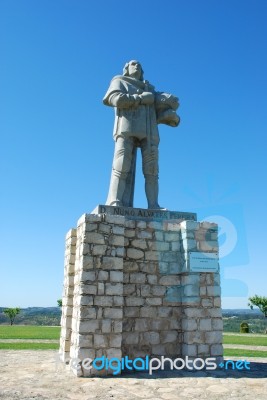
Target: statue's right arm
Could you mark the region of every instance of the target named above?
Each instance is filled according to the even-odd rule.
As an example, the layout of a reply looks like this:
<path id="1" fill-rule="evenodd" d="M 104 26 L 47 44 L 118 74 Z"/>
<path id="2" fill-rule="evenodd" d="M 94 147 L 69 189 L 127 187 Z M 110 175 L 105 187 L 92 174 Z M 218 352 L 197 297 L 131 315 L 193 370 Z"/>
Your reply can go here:
<path id="1" fill-rule="evenodd" d="M 137 107 L 141 102 L 141 97 L 136 94 L 132 95 L 127 94 L 120 92 L 113 92 L 109 97 L 107 103 L 111 106 L 119 108 L 124 108 Z"/>

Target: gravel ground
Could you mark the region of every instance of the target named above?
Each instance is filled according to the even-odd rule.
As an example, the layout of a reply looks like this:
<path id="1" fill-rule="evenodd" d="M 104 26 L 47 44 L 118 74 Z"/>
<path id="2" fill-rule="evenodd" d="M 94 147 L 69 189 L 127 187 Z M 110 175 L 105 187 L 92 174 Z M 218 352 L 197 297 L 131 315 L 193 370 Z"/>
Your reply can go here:
<path id="1" fill-rule="evenodd" d="M 150 376 L 146 373 L 136 372 L 132 374 L 124 374 L 118 377 L 98 378 L 76 378 L 63 364 L 56 362 L 58 353 L 53 350 L 42 350 L 38 351 L 30 350 L 0 350 L 0 400 L 58 400 L 85 400 L 89 399 L 106 400 L 136 400 L 149 399 L 154 400 L 175 399 L 196 400 L 200 399 L 219 400 L 238 400 L 251 400 L 253 397 L 258 400 L 267 400 L 267 359 L 248 359 L 251 363 L 251 371 L 227 371 L 223 370 L 191 372 L 187 371 L 161 371 Z"/>

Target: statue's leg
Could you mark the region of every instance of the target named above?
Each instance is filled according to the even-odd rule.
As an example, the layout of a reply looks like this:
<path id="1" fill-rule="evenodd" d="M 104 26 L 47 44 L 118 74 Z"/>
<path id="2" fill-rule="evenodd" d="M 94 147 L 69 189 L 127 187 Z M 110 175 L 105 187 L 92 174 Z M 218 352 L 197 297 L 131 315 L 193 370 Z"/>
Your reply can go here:
<path id="1" fill-rule="evenodd" d="M 133 145 L 133 138 L 125 138 L 120 136 L 116 138 L 112 171 L 110 185 L 108 197 L 106 203 L 108 205 L 119 206 L 119 205 L 123 206 L 123 198 L 125 193 L 126 185 L 126 181 L 127 175 L 130 170 L 131 166 Z"/>
<path id="2" fill-rule="evenodd" d="M 158 203 L 158 194 L 159 190 L 158 183 L 158 175 L 159 171 L 158 164 L 158 144 L 152 144 L 148 145 L 147 141 L 145 139 L 141 144 L 142 160 L 142 164 L 143 172 L 145 179 L 145 190 L 149 209 L 156 209 L 161 208 Z"/>

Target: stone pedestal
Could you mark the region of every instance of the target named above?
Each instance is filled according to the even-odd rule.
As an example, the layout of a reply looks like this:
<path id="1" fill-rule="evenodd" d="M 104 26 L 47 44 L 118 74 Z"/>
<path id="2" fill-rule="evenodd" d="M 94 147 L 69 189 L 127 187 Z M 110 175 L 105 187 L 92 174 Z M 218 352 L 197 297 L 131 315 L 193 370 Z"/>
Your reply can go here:
<path id="1" fill-rule="evenodd" d="M 216 260 L 218 250 L 217 225 L 206 222 L 197 222 L 195 213 L 184 213 L 161 210 L 145 210 L 129 208 L 98 206 L 92 214 L 85 214 L 79 219 L 77 229 L 70 230 L 66 237 L 65 273 L 62 312 L 60 352 L 63 361 L 80 359 L 77 365 L 71 367 L 78 376 L 100 375 L 112 373 L 108 368 L 101 371 L 83 368 L 80 361 L 86 358 L 94 359 L 104 356 L 109 359 L 115 357 L 119 359 L 126 356 L 132 359 L 139 357 L 154 357 L 167 356 L 171 358 L 183 357 L 222 357 L 222 323 L 219 270 L 209 268 L 210 262 L 204 261 L 209 255 Z"/>

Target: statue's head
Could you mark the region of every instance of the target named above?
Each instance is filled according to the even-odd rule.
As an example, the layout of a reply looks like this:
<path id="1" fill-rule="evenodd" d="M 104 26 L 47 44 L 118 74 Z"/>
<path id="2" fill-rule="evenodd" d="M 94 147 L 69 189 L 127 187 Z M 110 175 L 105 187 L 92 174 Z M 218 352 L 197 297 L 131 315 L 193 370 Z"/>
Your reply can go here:
<path id="1" fill-rule="evenodd" d="M 135 60 L 132 60 L 125 64 L 125 65 L 123 69 L 123 75 L 125 76 L 129 76 L 136 79 L 141 80 L 143 80 L 143 76 L 144 72 L 141 65 L 139 61 Z"/>

